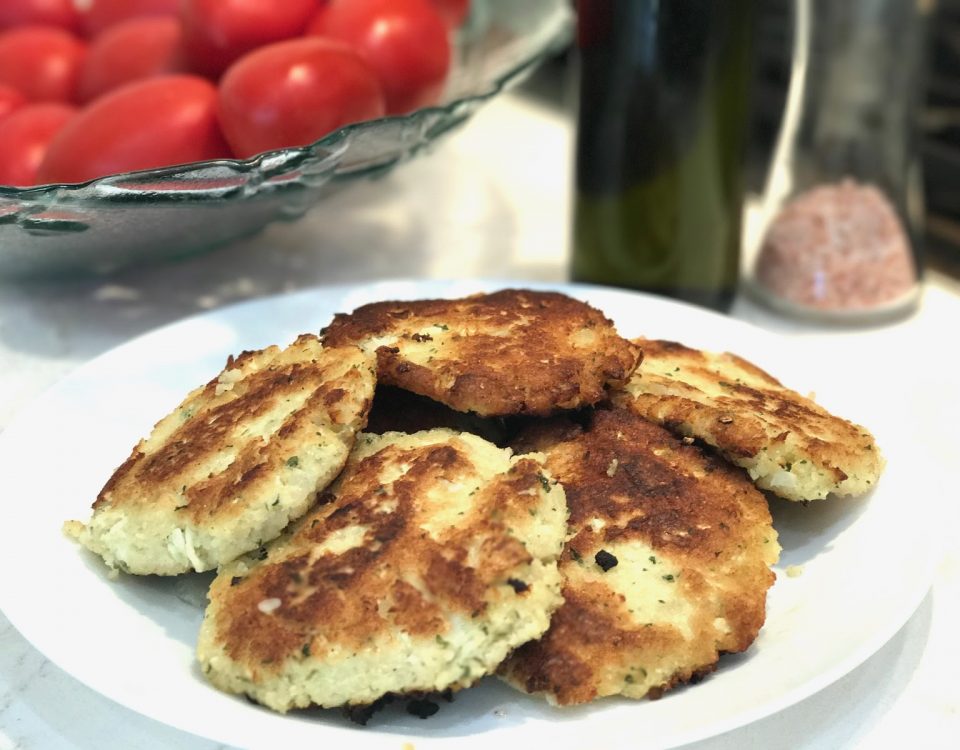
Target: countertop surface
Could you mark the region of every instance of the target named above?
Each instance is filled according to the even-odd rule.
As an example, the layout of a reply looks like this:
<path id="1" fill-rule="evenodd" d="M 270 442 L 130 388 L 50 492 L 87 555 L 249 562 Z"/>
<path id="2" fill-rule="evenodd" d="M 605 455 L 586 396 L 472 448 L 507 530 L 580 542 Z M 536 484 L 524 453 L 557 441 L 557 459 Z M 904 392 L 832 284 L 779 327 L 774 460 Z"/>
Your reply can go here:
<path id="1" fill-rule="evenodd" d="M 0 283 L 0 430 L 49 386 L 81 364 L 141 333 L 199 312 L 250 299 L 325 284 L 400 277 L 431 278 L 489 277 L 546 281 L 565 281 L 572 151 L 570 118 L 539 100 L 515 93 L 501 96 L 427 154 L 378 181 L 357 185 L 333 196 L 297 223 L 275 226 L 236 245 L 175 264 L 129 270 L 111 277 L 23 283 Z M 926 597 L 904 627 L 864 664 L 806 700 L 740 729 L 688 746 L 697 750 L 745 748 L 952 748 L 960 746 L 960 692 L 955 675 L 960 658 L 956 633 L 960 631 L 960 516 L 952 474 L 960 456 L 954 426 L 960 422 L 954 348 L 960 313 L 960 283 L 933 270 L 927 276 L 922 304 L 916 315 L 895 324 L 859 330 L 820 327 L 779 318 L 744 298 L 736 301 L 732 316 L 815 345 L 826 366 L 855 361 L 861 372 L 875 372 L 915 394 L 926 446 L 941 474 L 925 484 L 941 489 L 931 523 L 948 530 L 949 540 Z M 0 614 L 0 748 L 169 748 L 209 750 L 222 746 L 166 726 L 121 707 L 82 684 L 42 657 Z"/>

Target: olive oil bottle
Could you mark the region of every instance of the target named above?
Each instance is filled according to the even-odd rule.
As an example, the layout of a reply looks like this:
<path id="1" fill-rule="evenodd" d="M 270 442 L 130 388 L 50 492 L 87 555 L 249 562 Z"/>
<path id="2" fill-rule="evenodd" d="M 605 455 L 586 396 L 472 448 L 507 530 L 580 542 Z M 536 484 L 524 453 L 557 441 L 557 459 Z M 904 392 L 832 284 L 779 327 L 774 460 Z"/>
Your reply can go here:
<path id="1" fill-rule="evenodd" d="M 572 270 L 574 280 L 645 290 L 722 310 L 729 309 L 737 288 L 740 265 L 740 230 L 744 183 L 744 149 L 748 128 L 753 39 L 757 0 L 577 0 L 580 68 Z"/>

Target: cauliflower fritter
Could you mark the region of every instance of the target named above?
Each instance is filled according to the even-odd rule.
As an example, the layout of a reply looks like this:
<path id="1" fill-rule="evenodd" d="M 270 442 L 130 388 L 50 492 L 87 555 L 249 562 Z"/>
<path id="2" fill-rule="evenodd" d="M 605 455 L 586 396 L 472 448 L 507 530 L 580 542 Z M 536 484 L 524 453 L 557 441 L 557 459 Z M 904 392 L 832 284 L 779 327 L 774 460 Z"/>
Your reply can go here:
<path id="1" fill-rule="evenodd" d="M 208 679 L 226 692 L 243 693 L 278 712 L 313 704 L 325 707 L 368 705 L 385 695 L 419 694 L 466 687 L 493 670 L 513 648 L 542 634 L 560 601 L 557 561 L 565 537 L 567 512 L 563 489 L 549 479 L 536 455 L 516 457 L 474 435 L 436 429 L 414 434 L 362 435 L 346 468 L 316 509 L 259 556 L 251 555 L 223 568 L 210 588 L 210 602 L 199 635 L 198 658 Z"/>
<path id="2" fill-rule="evenodd" d="M 543 638 L 520 646 L 498 671 L 505 680 L 524 692 L 540 694 L 555 705 L 580 704 L 613 694 L 631 697 L 658 696 L 674 685 L 696 679 L 715 669 L 721 653 L 743 651 L 751 645 L 765 620 L 766 593 L 776 577 L 769 567 L 777 561 L 780 549 L 765 498 L 738 469 L 628 411 L 619 409 L 588 414 L 585 427 L 564 419 L 534 426 L 518 439 L 518 446 L 545 452 L 547 468 L 565 487 L 570 513 L 570 535 L 560 561 L 564 601 Z"/>
<path id="3" fill-rule="evenodd" d="M 636 339 L 646 355 L 642 366 L 613 398 L 615 402 L 682 435 L 696 437 L 720 450 L 729 461 L 746 469 L 757 485 L 786 499 L 798 501 L 822 499 L 830 495 L 861 495 L 876 485 L 885 464 L 872 434 L 866 429 L 834 415 L 811 400 L 787 388 L 770 374 L 735 354 L 702 352 L 671 341 Z"/>
<path id="4" fill-rule="evenodd" d="M 365 425 L 375 386 L 374 359 L 356 348 L 324 349 L 315 335 L 304 335 L 283 351 L 277 346 L 231 358 L 219 376 L 189 394 L 175 410 L 157 424 L 148 438 L 141 440 L 99 493 L 89 523 L 67 522 L 66 532 L 105 560 L 111 568 L 134 574 L 174 575 L 185 572 L 211 570 L 277 537 L 290 521 L 303 515 L 315 502 L 317 493 L 333 480 L 345 464 L 357 433 Z"/>
<path id="5" fill-rule="evenodd" d="M 444 299 L 382 302 L 362 306 L 350 314 L 338 314 L 321 335 L 326 345 L 356 344 L 378 357 L 378 380 L 430 398 L 457 410 L 490 417 L 518 414 L 543 415 L 558 409 L 574 409 L 604 400 L 609 387 L 624 384 L 639 362 L 640 352 L 637 346 L 618 336 L 611 321 L 591 306 L 560 293 L 510 289 L 453 300 Z"/>

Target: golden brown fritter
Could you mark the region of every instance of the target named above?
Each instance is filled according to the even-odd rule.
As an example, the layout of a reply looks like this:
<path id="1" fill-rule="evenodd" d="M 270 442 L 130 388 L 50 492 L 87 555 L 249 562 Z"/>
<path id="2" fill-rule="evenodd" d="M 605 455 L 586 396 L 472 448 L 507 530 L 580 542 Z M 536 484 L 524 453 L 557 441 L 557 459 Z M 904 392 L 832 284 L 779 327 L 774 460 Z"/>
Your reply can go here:
<path id="1" fill-rule="evenodd" d="M 728 460 L 746 469 L 758 486 L 790 500 L 824 499 L 830 492 L 839 495 L 860 495 L 875 486 L 885 464 L 872 435 L 865 428 L 833 415 L 813 401 L 787 388 L 765 371 L 736 355 L 704 352 L 671 341 L 636 339 L 644 352 L 644 362 L 623 389 L 613 396 L 615 402 L 682 435 L 696 437 L 719 449 Z"/>
<path id="2" fill-rule="evenodd" d="M 349 314 L 338 314 L 321 335 L 326 345 L 356 344 L 378 355 L 378 381 L 424 395 L 458 410 L 489 416 L 520 414 L 545 415 L 557 409 L 569 409 L 594 404 L 603 399 L 609 386 L 623 384 L 638 364 L 640 353 L 636 346 L 617 335 L 611 321 L 591 306 L 560 293 L 510 289 L 453 300 L 431 300 L 380 302 L 364 306 Z"/>
<path id="3" fill-rule="evenodd" d="M 196 389 L 137 446 L 100 491 L 89 523 L 70 522 L 66 530 L 114 568 L 130 573 L 167 575 L 212 569 L 275 538 L 290 521 L 303 515 L 315 503 L 317 491 L 330 483 L 343 467 L 358 431 L 364 426 L 373 396 L 375 380 L 373 357 L 352 346 L 337 350 L 324 349 L 315 335 L 303 335 L 284 351 L 275 346 L 229 359 L 225 369 L 206 385 Z"/>
<path id="4" fill-rule="evenodd" d="M 738 469 L 628 411 L 617 409 L 589 414 L 585 427 L 560 419 L 533 426 L 518 439 L 518 447 L 545 452 L 547 468 L 564 486 L 570 511 L 570 536 L 560 561 L 564 603 L 554 615 L 548 632 L 539 640 L 518 648 L 499 670 L 500 675 L 522 691 L 544 695 L 551 703 L 570 706 L 617 693 L 629 697 L 657 696 L 670 687 L 713 671 L 721 653 L 742 651 L 752 643 L 764 621 L 766 593 L 775 578 L 769 566 L 776 562 L 780 550 L 765 498 Z"/>
<path id="5" fill-rule="evenodd" d="M 550 481 L 536 455 L 516 457 L 476 436 L 440 429 L 412 434 L 361 435 L 345 470 L 316 509 L 265 551 L 265 560 L 251 555 L 223 568 L 210 588 L 210 602 L 201 630 L 197 655 L 209 680 L 225 691 L 245 694 L 278 711 L 315 704 L 326 707 L 371 704 L 383 695 L 439 691 L 465 687 L 494 670 L 512 648 L 546 631 L 550 614 L 560 603 L 557 560 L 564 541 L 567 514 L 563 489 Z"/>

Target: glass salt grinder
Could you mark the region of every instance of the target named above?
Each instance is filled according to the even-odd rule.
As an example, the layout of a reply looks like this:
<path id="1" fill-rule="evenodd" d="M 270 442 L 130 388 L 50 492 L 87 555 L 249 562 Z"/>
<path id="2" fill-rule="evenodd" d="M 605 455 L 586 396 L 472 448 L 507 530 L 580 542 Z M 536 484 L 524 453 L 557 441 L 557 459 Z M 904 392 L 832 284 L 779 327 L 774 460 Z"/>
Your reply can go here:
<path id="1" fill-rule="evenodd" d="M 918 114 L 922 100 L 926 31 L 933 0 L 794 0 L 794 44 L 790 89 L 760 211 L 753 247 L 746 247 L 748 290 L 777 311 L 802 318 L 865 324 L 895 318 L 910 312 L 918 304 L 921 282 L 920 246 L 923 206 L 920 165 Z"/>

